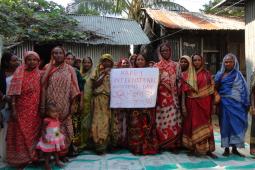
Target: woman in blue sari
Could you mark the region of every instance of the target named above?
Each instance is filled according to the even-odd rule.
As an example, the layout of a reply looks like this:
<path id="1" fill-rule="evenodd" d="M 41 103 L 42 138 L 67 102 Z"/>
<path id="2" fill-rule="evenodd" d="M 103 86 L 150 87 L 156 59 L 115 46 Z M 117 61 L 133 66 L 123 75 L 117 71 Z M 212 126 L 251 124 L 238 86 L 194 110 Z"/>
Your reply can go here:
<path id="1" fill-rule="evenodd" d="M 220 110 L 219 119 L 220 123 L 221 139 L 221 146 L 225 148 L 223 156 L 229 156 L 230 152 L 229 147 L 232 147 L 232 154 L 240 156 L 245 156 L 238 152 L 237 148 L 244 148 L 244 143 L 245 133 L 247 129 L 247 113 L 250 105 L 249 98 L 249 93 L 246 82 L 242 74 L 239 70 L 239 64 L 235 55 L 230 53 L 224 57 L 221 70 L 217 73 L 215 77 L 215 81 L 216 87 L 221 97 L 220 104 L 219 103 Z"/>

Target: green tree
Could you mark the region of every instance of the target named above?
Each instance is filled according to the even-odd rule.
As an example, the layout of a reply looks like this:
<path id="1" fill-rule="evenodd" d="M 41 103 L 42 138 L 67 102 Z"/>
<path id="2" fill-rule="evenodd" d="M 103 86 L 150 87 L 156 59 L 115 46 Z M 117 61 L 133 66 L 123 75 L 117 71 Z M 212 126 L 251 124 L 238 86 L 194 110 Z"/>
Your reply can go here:
<path id="1" fill-rule="evenodd" d="M 101 15 L 114 14 L 121 15 L 125 14 L 128 18 L 133 19 L 137 21 L 141 21 L 142 15 L 141 9 L 144 8 L 150 8 L 165 9 L 170 10 L 187 11 L 186 9 L 178 4 L 175 3 L 170 0 L 75 0 L 74 3 L 70 4 L 67 9 L 68 9 L 68 12 L 77 14 L 94 15 L 92 14 Z"/>
<path id="2" fill-rule="evenodd" d="M 40 42 L 56 41 L 67 40 L 72 40 L 74 41 L 86 38 L 86 33 L 82 32 L 76 31 L 77 21 L 67 15 L 63 7 L 53 2 L 49 2 L 44 0 L 1 0 L 0 7 L 0 34 L 3 35 L 4 41 L 4 45 L 7 46 L 26 40 L 30 40 Z"/>
<path id="3" fill-rule="evenodd" d="M 203 5 L 203 9 L 200 9 L 200 11 L 205 13 L 208 14 L 214 14 L 222 16 L 239 17 L 244 17 L 244 8 L 236 7 L 231 7 L 226 9 L 226 7 L 218 8 L 212 8 L 216 5 L 222 1 L 223 0 L 210 0 L 208 3 Z"/>

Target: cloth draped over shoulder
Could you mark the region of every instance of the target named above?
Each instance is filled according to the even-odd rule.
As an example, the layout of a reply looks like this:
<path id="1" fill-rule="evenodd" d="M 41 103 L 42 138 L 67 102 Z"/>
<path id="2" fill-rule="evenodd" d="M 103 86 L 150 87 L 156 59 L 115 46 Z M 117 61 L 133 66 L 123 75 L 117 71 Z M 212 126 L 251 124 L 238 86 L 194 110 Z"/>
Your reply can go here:
<path id="1" fill-rule="evenodd" d="M 11 85 L 8 92 L 8 95 L 20 95 L 21 93 L 22 84 L 24 76 L 24 72 L 27 67 L 24 63 L 23 65 L 22 65 L 16 69 L 15 73 L 14 73 Z M 27 51 L 24 56 L 24 60 L 30 55 L 34 55 L 39 61 L 40 59 L 40 58 L 38 54 L 36 52 L 32 51 Z M 40 74 L 41 73 L 39 69 L 39 67 L 36 67 L 34 71 L 35 72 L 38 74 Z"/>
<path id="2" fill-rule="evenodd" d="M 213 128 L 211 123 L 212 103 L 212 95 L 214 92 L 214 86 L 212 78 L 211 73 L 204 68 L 204 61 L 202 67 L 196 71 L 196 74 L 188 74 L 188 76 L 193 76 L 193 78 L 189 77 L 188 79 L 196 80 L 195 83 L 197 86 L 198 90 L 194 92 L 194 88 L 190 87 L 186 88 L 184 92 L 187 93 L 185 100 L 185 106 L 187 109 L 187 115 L 184 117 L 182 141 L 184 146 L 190 150 L 199 154 L 205 154 L 209 152 L 213 152 L 215 149 L 214 139 L 213 132 Z"/>
<path id="3" fill-rule="evenodd" d="M 222 64 L 221 70 L 216 74 L 215 79 L 215 83 L 219 86 L 218 91 L 221 97 L 220 106 L 220 118 L 221 136 L 222 140 L 221 141 L 222 147 L 228 147 L 231 145 L 235 145 L 238 147 L 244 147 L 244 138 L 248 123 L 247 122 L 247 110 L 250 105 L 249 92 L 246 82 L 242 74 L 239 70 L 239 65 L 236 56 L 233 54 L 227 54 L 224 58 Z M 235 64 L 233 70 L 229 72 L 226 76 L 223 76 L 225 72 L 225 68 L 224 64 L 226 59 L 230 55 L 233 59 Z"/>
<path id="4" fill-rule="evenodd" d="M 159 68 L 160 73 L 160 77 L 158 91 L 156 110 L 156 121 L 159 147 L 163 149 L 174 149 L 180 146 L 181 142 L 181 131 L 182 117 L 181 115 L 178 94 L 178 90 L 180 86 L 181 71 L 179 63 L 175 62 L 170 59 L 167 60 L 163 58 L 158 49 L 158 53 L 160 61 L 153 66 Z"/>
<path id="5" fill-rule="evenodd" d="M 96 86 L 93 90 L 93 97 L 92 101 L 93 115 L 91 132 L 94 143 L 95 143 L 96 151 L 100 152 L 104 152 L 108 146 L 110 137 L 110 130 L 111 114 L 111 110 L 109 106 L 110 84 L 110 75 L 107 73 L 105 73 L 105 69 L 103 65 L 102 66 L 103 61 L 107 59 L 113 63 L 113 60 L 111 55 L 109 54 L 105 54 L 101 56 L 99 63 L 95 69 L 91 76 L 91 80 L 94 81 L 98 81 L 96 80 L 103 79 L 102 84 L 97 87 Z"/>
<path id="6" fill-rule="evenodd" d="M 41 119 L 38 113 L 38 109 L 40 100 L 40 82 L 41 76 L 40 72 L 38 68 L 40 62 L 34 70 L 30 71 L 26 70 L 27 66 L 25 64 L 18 67 L 16 71 L 13 76 L 8 93 L 8 95 L 15 96 L 15 101 L 16 119 L 10 118 L 8 124 L 7 137 L 7 161 L 10 165 L 17 166 L 29 163 L 38 159 L 35 149 L 36 144 L 39 139 L 41 123 Z M 25 61 L 28 56 L 33 55 L 39 60 L 39 55 L 33 51 L 29 51 L 25 53 Z"/>
<path id="7" fill-rule="evenodd" d="M 196 71 L 194 67 L 193 66 L 192 60 L 191 57 L 185 55 L 181 57 L 179 61 L 184 58 L 185 59 L 187 60 L 189 64 L 188 69 L 185 73 L 184 73 L 182 78 L 185 83 L 187 83 L 187 85 L 195 91 L 199 90 L 198 89 L 197 84 L 197 80 Z"/>
<path id="8" fill-rule="evenodd" d="M 77 78 L 75 71 L 72 66 L 68 65 L 69 64 L 64 63 L 58 66 L 54 66 L 51 62 L 46 69 L 45 73 L 42 79 L 42 84 L 45 89 L 45 104 L 51 103 L 55 103 L 57 108 L 60 112 L 59 118 L 61 123 L 60 128 L 63 133 L 65 137 L 65 144 L 68 148 L 71 144 L 74 134 L 72 120 L 71 112 L 73 111 L 72 106 L 73 103 L 74 105 L 73 99 L 80 94 Z M 65 155 L 67 154 L 67 150 L 63 150 L 60 154 L 64 156 Z"/>
<path id="9" fill-rule="evenodd" d="M 235 55 L 232 54 L 235 63 L 234 68 L 227 76 L 223 78 L 223 75 L 225 71 L 224 60 L 225 62 L 226 57 L 224 57 L 222 64 L 221 70 L 215 75 L 215 83 L 219 84 L 221 88 L 219 90 L 221 97 L 231 98 L 238 102 L 242 103 L 244 106 L 248 107 L 250 104 L 249 94 L 249 90 L 245 79 L 242 74 L 239 70 L 239 64 Z"/>

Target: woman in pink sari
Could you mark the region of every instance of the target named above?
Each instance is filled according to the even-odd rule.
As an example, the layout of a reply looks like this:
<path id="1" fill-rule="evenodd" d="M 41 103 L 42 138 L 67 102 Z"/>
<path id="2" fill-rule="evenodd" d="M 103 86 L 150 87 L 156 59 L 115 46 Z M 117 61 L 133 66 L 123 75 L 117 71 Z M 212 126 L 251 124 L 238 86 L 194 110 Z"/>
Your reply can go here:
<path id="1" fill-rule="evenodd" d="M 171 60 L 171 48 L 168 43 L 164 43 L 159 46 L 158 53 L 160 60 L 159 62 L 155 64 L 155 67 L 159 68 L 160 74 L 160 79 L 159 83 L 156 110 L 156 116 L 157 130 L 159 145 L 161 149 L 169 149 L 175 151 L 181 144 L 181 126 L 182 118 L 179 107 L 178 91 L 179 83 L 179 79 L 181 74 L 181 70 L 179 64 Z"/>
<path id="2" fill-rule="evenodd" d="M 45 107 L 49 103 L 54 103 L 57 107 L 60 112 L 59 118 L 61 123 L 60 128 L 65 137 L 65 144 L 68 148 L 62 152 L 60 156 L 66 156 L 68 149 L 71 144 L 72 138 L 74 133 L 73 132 L 72 118 L 71 111 L 72 113 L 71 105 L 75 102 L 77 98 L 80 93 L 76 75 L 75 71 L 72 66 L 65 63 L 65 50 L 61 47 L 58 46 L 53 49 L 51 53 L 52 57 L 51 63 L 47 67 L 43 77 L 42 78 L 42 89 L 41 112 L 44 113 L 45 111 Z M 63 161 L 67 161 L 65 158 Z"/>
<path id="3" fill-rule="evenodd" d="M 21 169 L 30 163 L 37 160 L 37 156 L 36 152 L 35 147 L 39 139 L 40 133 L 41 118 L 38 113 L 38 109 L 40 98 L 40 82 L 41 76 L 40 72 L 38 68 L 40 59 L 38 54 L 32 51 L 27 51 L 24 56 L 25 64 L 18 67 L 13 76 L 8 93 L 8 94 L 12 99 L 12 110 L 11 117 L 8 123 L 7 138 L 7 163 L 20 169 Z"/>

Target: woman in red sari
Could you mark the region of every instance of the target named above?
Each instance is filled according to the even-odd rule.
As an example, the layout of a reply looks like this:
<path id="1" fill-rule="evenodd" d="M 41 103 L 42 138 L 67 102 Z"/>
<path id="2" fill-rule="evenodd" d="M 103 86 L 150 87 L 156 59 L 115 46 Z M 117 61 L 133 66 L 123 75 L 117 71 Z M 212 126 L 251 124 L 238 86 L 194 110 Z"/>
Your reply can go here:
<path id="1" fill-rule="evenodd" d="M 40 98 L 40 82 L 41 76 L 40 72 L 38 68 L 40 59 L 38 54 L 32 51 L 26 52 L 24 57 L 25 65 L 18 67 L 13 76 L 8 93 L 8 95 L 12 97 L 12 110 L 11 117 L 8 124 L 7 137 L 7 163 L 20 169 L 21 169 L 28 164 L 38 159 L 35 149 L 35 147 L 39 139 L 40 133 L 40 129 L 41 119 L 38 113 L 38 109 Z"/>
<path id="2" fill-rule="evenodd" d="M 42 78 L 42 92 L 41 107 L 40 109 L 43 114 L 45 111 L 45 107 L 48 103 L 52 103 L 56 104 L 57 108 L 60 112 L 59 118 L 61 123 L 60 128 L 65 137 L 65 144 L 68 148 L 66 150 L 60 153 L 64 162 L 68 161 L 66 157 L 70 145 L 74 134 L 73 130 L 72 119 L 72 114 L 71 116 L 72 111 L 71 107 L 74 103 L 80 93 L 77 78 L 75 71 L 72 66 L 65 63 L 65 50 L 61 47 L 58 46 L 53 49 L 51 53 L 52 57 L 51 63 L 47 65 L 45 72 Z"/>
<path id="3" fill-rule="evenodd" d="M 200 155 L 207 155 L 213 158 L 217 156 L 211 153 L 215 150 L 215 146 L 213 132 L 213 128 L 211 122 L 211 117 L 213 100 L 214 87 L 214 83 L 210 73 L 204 67 L 204 62 L 202 56 L 198 55 L 195 55 L 191 58 L 197 74 L 188 73 L 184 81 L 187 83 L 182 86 L 186 97 L 186 104 L 187 114 L 184 119 L 183 130 L 183 135 L 182 140 L 183 144 L 186 148 L 190 150 L 191 154 Z M 195 80 L 197 81 L 197 91 L 194 87 L 190 82 Z"/>
<path id="4" fill-rule="evenodd" d="M 155 112 L 155 108 L 138 108 L 136 109 L 131 109 L 130 112 L 128 120 L 128 141 L 129 149 L 130 149 L 132 153 L 137 154 L 147 155 L 148 154 L 154 154 L 158 153 L 158 144 L 156 131 Z M 142 68 L 146 67 L 146 61 L 144 57 L 140 54 L 136 56 L 135 63 L 135 67 L 138 68 Z"/>
<path id="5" fill-rule="evenodd" d="M 181 127 L 182 117 L 180 112 L 178 92 L 180 75 L 181 75 L 181 70 L 179 64 L 171 60 L 171 48 L 168 43 L 164 43 L 159 46 L 158 53 L 160 61 L 154 65 L 159 68 L 160 74 L 160 80 L 159 82 L 158 93 L 156 111 L 156 115 L 157 131 L 159 143 L 161 149 L 169 149 L 175 152 L 181 145 Z"/>

